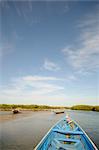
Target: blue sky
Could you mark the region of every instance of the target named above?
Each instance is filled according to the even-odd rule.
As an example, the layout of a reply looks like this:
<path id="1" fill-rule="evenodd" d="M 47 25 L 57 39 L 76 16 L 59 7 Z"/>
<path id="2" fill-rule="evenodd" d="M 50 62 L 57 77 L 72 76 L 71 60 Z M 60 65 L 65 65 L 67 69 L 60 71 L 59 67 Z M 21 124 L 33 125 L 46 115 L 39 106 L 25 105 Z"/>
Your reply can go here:
<path id="1" fill-rule="evenodd" d="M 0 1 L 1 19 L 0 28 L 1 32 L 0 41 L 0 68 L 1 66 L 0 81 L 1 84 L 0 89 L 0 103 L 7 103 L 30 104 L 40 104 L 69 106 L 71 105 L 82 104 L 99 105 L 99 76 L 98 78 L 99 72 L 99 17 L 99 1 L 74 1 L 31 1 Z"/>

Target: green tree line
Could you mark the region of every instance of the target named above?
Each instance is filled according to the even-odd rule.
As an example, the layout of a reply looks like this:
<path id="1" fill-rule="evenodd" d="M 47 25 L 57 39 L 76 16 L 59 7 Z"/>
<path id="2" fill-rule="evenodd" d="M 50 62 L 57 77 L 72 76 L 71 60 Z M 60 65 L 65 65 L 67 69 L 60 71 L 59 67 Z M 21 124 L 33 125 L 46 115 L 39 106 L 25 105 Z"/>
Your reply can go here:
<path id="1" fill-rule="evenodd" d="M 58 106 L 54 106 L 40 105 L 22 105 L 10 104 L 12 105 L 8 104 L 0 104 L 0 109 L 3 110 L 10 110 L 18 108 L 20 109 L 33 110 L 38 110 L 53 109 L 66 109 L 79 110 L 94 111 L 99 111 L 99 106 L 95 106 L 85 105 L 77 105 L 70 107 L 63 106 L 65 107 Z"/>
<path id="2" fill-rule="evenodd" d="M 18 108 L 20 109 L 33 110 L 38 110 L 51 109 L 67 109 L 65 108 L 69 109 L 69 107 L 63 107 L 59 106 L 61 107 L 57 106 L 53 106 L 41 105 L 23 105 L 9 104 L 0 104 L 0 109 L 3 110 L 10 110 Z"/>
<path id="3" fill-rule="evenodd" d="M 74 110 L 80 110 L 93 111 L 99 111 L 99 106 L 95 106 L 85 105 L 74 105 L 76 106 L 72 106 L 71 109 Z"/>

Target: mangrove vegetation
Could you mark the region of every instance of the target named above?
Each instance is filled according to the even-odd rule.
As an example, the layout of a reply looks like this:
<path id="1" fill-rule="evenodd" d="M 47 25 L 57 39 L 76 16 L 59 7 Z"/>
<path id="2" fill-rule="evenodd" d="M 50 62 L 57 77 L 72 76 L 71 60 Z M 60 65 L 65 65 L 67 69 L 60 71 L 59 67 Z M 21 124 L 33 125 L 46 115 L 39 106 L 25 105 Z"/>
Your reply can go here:
<path id="1" fill-rule="evenodd" d="M 99 106 L 95 106 L 87 105 L 74 105 L 76 106 L 72 106 L 71 109 L 74 110 L 80 110 L 93 111 L 99 111 Z"/>
<path id="2" fill-rule="evenodd" d="M 45 110 L 58 109 L 69 109 L 69 107 L 53 106 L 41 105 L 23 105 L 9 104 L 0 104 L 0 110 L 5 110 L 5 111 L 14 109 L 18 109 L 17 108 L 21 110 Z"/>
<path id="3" fill-rule="evenodd" d="M 0 104 L 0 110 L 4 110 L 5 111 L 15 109 L 17 108 L 21 110 L 45 110 L 60 109 L 64 109 L 79 110 L 94 111 L 99 111 L 99 106 L 84 105 L 76 105 L 71 107 L 63 106 L 65 107 L 59 106 L 55 106 L 41 105 L 20 105 L 16 104 L 18 105 L 14 104 Z"/>

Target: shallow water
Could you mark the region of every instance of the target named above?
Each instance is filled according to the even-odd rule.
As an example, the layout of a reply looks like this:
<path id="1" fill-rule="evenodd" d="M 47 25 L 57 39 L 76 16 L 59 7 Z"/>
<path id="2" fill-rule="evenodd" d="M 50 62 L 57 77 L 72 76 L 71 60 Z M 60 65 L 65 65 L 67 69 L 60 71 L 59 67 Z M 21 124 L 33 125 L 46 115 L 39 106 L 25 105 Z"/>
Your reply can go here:
<path id="1" fill-rule="evenodd" d="M 33 149 L 38 143 L 41 139 L 52 126 L 53 125 L 62 117 L 66 115 L 64 114 L 57 114 L 57 115 L 52 112 L 45 111 L 39 112 L 25 112 L 25 111 L 23 112 L 15 115 L 10 112 L 0 112 L 0 149 L 5 150 L 33 150 Z M 99 149 L 99 113 L 97 112 L 78 111 L 69 111 L 65 112 L 67 113 L 71 116 L 73 120 L 77 121 L 81 126 L 87 133 L 97 146 Z"/>

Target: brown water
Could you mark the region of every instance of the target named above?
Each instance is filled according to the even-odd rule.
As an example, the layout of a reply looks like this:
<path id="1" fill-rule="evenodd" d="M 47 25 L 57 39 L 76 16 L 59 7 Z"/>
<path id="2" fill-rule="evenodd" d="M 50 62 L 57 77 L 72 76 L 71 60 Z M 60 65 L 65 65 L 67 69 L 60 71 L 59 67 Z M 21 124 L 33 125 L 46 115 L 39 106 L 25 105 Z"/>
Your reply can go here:
<path id="1" fill-rule="evenodd" d="M 38 143 L 46 133 L 60 118 L 65 116 L 65 114 L 59 114 L 57 115 L 52 112 L 43 111 L 41 112 L 33 112 L 27 111 L 29 112 L 24 111 L 24 112 L 15 115 L 10 112 L 0 112 L 0 149 L 5 150 L 33 150 L 33 149 Z M 67 111 L 73 119 L 78 122 L 81 126 L 87 133 L 91 138 L 97 146 L 99 148 L 99 125 L 99 114 L 98 112 L 94 112 L 76 111 Z"/>

